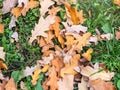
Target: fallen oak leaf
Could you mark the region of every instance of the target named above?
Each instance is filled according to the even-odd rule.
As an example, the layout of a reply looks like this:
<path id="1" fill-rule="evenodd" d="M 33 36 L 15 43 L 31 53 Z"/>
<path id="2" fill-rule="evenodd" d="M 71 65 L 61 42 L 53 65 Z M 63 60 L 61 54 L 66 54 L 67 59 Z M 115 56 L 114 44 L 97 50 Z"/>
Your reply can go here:
<path id="1" fill-rule="evenodd" d="M 12 16 L 11 20 L 9 24 L 9 29 L 11 29 L 16 26 L 16 23 L 15 23 L 17 20 L 15 16 Z"/>
<path id="2" fill-rule="evenodd" d="M 32 76 L 32 82 L 31 80 L 32 84 L 32 85 L 36 85 L 37 81 L 38 80 L 40 76 L 40 72 L 45 72 L 49 69 L 49 65 L 47 64 L 46 63 L 42 69 L 39 67 L 35 70 L 33 75 Z"/>
<path id="3" fill-rule="evenodd" d="M 13 78 L 11 78 L 5 86 L 5 90 L 18 90 L 16 86 L 15 82 Z"/>
<path id="4" fill-rule="evenodd" d="M 55 69 L 54 65 L 51 69 L 51 71 L 49 75 L 49 79 L 47 83 L 45 84 L 48 86 L 50 86 L 50 90 L 57 90 L 58 88 L 58 84 L 57 86 L 58 79 L 57 74 L 55 70 Z"/>
<path id="5" fill-rule="evenodd" d="M 11 34 L 12 39 L 13 37 L 15 41 L 18 42 L 19 38 L 18 40 L 18 33 L 17 32 L 13 32 L 12 36 Z"/>
<path id="6" fill-rule="evenodd" d="M 89 66 L 85 66 L 87 67 L 82 67 L 81 70 L 81 72 L 80 72 L 82 75 L 87 77 L 91 80 L 95 80 L 101 78 L 101 79 L 106 81 L 110 81 L 114 75 L 114 72 L 108 72 L 110 71 L 106 72 L 107 71 L 99 69 L 95 69 Z M 100 72 L 100 70 L 101 70 L 101 71 Z"/>
<path id="7" fill-rule="evenodd" d="M 25 16 L 26 16 L 27 10 L 28 12 L 30 8 L 31 9 L 35 8 L 39 6 L 39 2 L 34 0 L 29 0 L 31 1 L 27 2 L 27 4 L 23 9 L 21 12 L 22 15 Z"/>
<path id="8" fill-rule="evenodd" d="M 31 44 L 33 41 L 33 40 L 37 39 L 37 36 L 41 36 L 45 37 L 49 36 L 44 32 L 48 30 L 49 30 L 50 25 L 54 23 L 55 22 L 54 18 L 55 20 L 55 16 L 52 16 L 51 15 L 47 16 L 45 19 L 42 17 L 41 16 L 37 25 L 36 23 L 34 30 L 30 31 L 32 32 L 32 36 L 29 41 Z M 48 23 L 48 21 L 49 21 L 49 22 Z"/>
<path id="9" fill-rule="evenodd" d="M 4 0 L 3 3 L 2 14 L 5 14 L 11 11 L 12 8 L 14 8 L 14 5 L 15 7 L 18 2 L 18 0 Z"/>
<path id="10" fill-rule="evenodd" d="M 0 34 L 3 33 L 4 33 L 4 24 L 1 24 L 0 22 Z"/>
<path id="11" fill-rule="evenodd" d="M 101 79 L 96 79 L 98 80 L 93 80 L 89 82 L 89 86 L 93 88 L 95 89 L 93 90 L 117 90 L 116 87 L 111 83 L 113 82 L 106 82 Z"/>
<path id="12" fill-rule="evenodd" d="M 40 3 L 41 6 L 40 13 L 41 16 L 44 16 L 46 12 L 47 12 L 49 7 L 53 5 L 55 3 L 51 0 L 42 0 Z"/>
<path id="13" fill-rule="evenodd" d="M 86 51 L 88 52 L 86 52 L 81 55 L 89 61 L 91 60 L 91 53 L 94 51 L 92 50 L 94 49 L 90 48 Z"/>
<path id="14" fill-rule="evenodd" d="M 58 83 L 57 81 L 58 86 L 58 90 L 64 90 L 62 89 L 67 90 L 73 90 L 74 86 L 73 88 L 74 80 L 74 75 L 66 75 L 63 79 L 59 79 Z M 82 89 L 81 88 L 81 90 L 82 90 Z"/>
<path id="15" fill-rule="evenodd" d="M 21 14 L 21 12 L 23 8 L 23 6 L 21 7 L 17 7 L 12 9 L 11 12 L 17 19 Z"/>

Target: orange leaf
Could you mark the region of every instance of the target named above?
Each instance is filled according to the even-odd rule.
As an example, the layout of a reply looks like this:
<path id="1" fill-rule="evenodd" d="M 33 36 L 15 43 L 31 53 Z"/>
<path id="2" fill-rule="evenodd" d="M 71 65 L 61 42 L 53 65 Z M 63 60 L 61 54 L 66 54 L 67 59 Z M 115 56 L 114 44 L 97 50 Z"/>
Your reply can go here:
<path id="1" fill-rule="evenodd" d="M 66 35 L 66 38 L 67 42 L 66 40 L 65 45 L 70 46 L 72 46 L 74 43 L 75 38 L 74 37 L 70 35 Z"/>
<path id="2" fill-rule="evenodd" d="M 74 25 L 80 24 L 79 23 L 77 16 L 77 9 L 71 6 L 70 5 L 70 4 L 66 2 L 65 5 L 69 12 L 72 19 Z"/>
<path id="3" fill-rule="evenodd" d="M 80 55 L 79 54 L 75 54 L 77 55 L 74 55 L 70 61 L 71 62 L 66 63 L 64 68 L 62 68 L 60 74 L 62 78 L 63 76 L 64 78 L 65 74 L 70 74 L 74 75 L 78 73 L 73 69 L 78 65 L 78 60 L 80 59 Z"/>
<path id="4" fill-rule="evenodd" d="M 53 66 L 49 75 L 49 81 L 45 84 L 48 86 L 50 86 L 50 90 L 57 90 L 58 88 L 58 87 L 57 83 L 58 79 L 55 69 L 55 67 Z"/>
<path id="5" fill-rule="evenodd" d="M 74 25 L 76 25 L 80 23 L 80 24 L 84 23 L 85 19 L 86 20 L 83 16 L 83 10 L 82 10 L 78 12 L 76 8 L 73 7 L 68 3 L 66 1 L 65 5 L 69 12 Z"/>
<path id="6" fill-rule="evenodd" d="M 9 68 L 5 65 L 7 64 L 4 64 L 1 60 L 0 63 L 0 68 L 7 69 Z"/>
<path id="7" fill-rule="evenodd" d="M 22 8 L 20 7 L 15 7 L 17 8 L 13 8 L 11 12 L 17 19 L 21 14 Z"/>
<path id="8" fill-rule="evenodd" d="M 45 41 L 44 37 L 41 37 L 38 43 L 40 43 L 38 44 L 42 47 L 46 45 L 46 41 Z"/>
<path id="9" fill-rule="evenodd" d="M 62 60 L 58 57 L 56 56 L 52 61 L 52 65 L 54 66 L 56 71 L 59 72 L 63 66 L 63 64 Z"/>
<path id="10" fill-rule="evenodd" d="M 81 51 L 83 46 L 86 46 L 86 43 L 89 38 L 90 38 L 91 34 L 90 32 L 83 34 L 83 36 L 76 37 L 77 40 L 74 41 L 77 43 L 75 49 L 76 47 L 76 49 L 78 52 Z"/>
<path id="11" fill-rule="evenodd" d="M 23 16 L 26 16 L 26 12 L 30 9 L 31 9 L 35 8 L 39 6 L 39 2 L 37 1 L 31 0 L 27 3 L 27 7 L 25 8 L 23 8 L 23 10 L 21 12 Z"/>
<path id="12" fill-rule="evenodd" d="M 113 82 L 106 82 L 101 79 L 96 79 L 98 80 L 93 80 L 89 82 L 90 87 L 93 87 L 94 89 L 95 90 L 117 90 L 113 84 L 111 83 Z"/>
<path id="13" fill-rule="evenodd" d="M 0 24 L 0 33 L 4 33 L 4 25 L 2 24 Z"/>
<path id="14" fill-rule="evenodd" d="M 13 78 L 11 78 L 8 82 L 5 87 L 5 90 L 18 90 L 15 83 Z"/>
<path id="15" fill-rule="evenodd" d="M 59 12 L 62 8 L 58 7 L 54 7 L 53 5 L 52 9 L 51 9 L 47 12 L 51 15 L 56 15 L 58 11 Z"/>
<path id="16" fill-rule="evenodd" d="M 120 0 L 114 0 L 114 4 L 118 4 L 116 5 L 120 6 Z"/>

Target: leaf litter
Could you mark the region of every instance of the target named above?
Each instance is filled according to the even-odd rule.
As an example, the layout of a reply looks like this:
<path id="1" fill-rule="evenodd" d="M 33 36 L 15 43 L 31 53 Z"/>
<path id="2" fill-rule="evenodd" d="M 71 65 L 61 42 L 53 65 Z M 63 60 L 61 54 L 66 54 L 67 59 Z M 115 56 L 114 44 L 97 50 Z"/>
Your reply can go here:
<path id="1" fill-rule="evenodd" d="M 15 22 L 16 22 L 20 15 L 26 16 L 26 14 L 29 10 L 30 9 L 35 8 L 39 6 L 41 6 L 40 11 L 40 15 L 38 23 L 36 23 L 34 28 L 31 32 L 31 36 L 29 40 L 29 42 L 32 46 L 33 40 L 37 40 L 43 54 L 39 61 L 38 59 L 37 61 L 37 65 L 33 66 L 35 67 L 30 67 L 26 66 L 26 68 L 23 72 L 23 74 L 22 78 L 28 77 L 29 76 L 32 78 L 31 83 L 33 87 L 36 86 L 41 76 L 41 73 L 45 73 L 45 77 L 46 77 L 44 81 L 41 81 L 41 86 L 46 90 L 50 89 L 51 90 L 73 90 L 74 88 L 74 83 L 78 84 L 78 90 L 90 90 L 88 89 L 97 90 L 117 90 L 115 86 L 112 84 L 111 80 L 115 73 L 111 72 L 100 66 L 101 62 L 95 65 L 91 64 L 93 49 L 91 48 L 84 52 L 83 53 L 84 47 L 90 46 L 94 42 L 95 46 L 97 44 L 99 40 L 104 40 L 108 39 L 109 40 L 113 39 L 113 35 L 110 33 L 105 34 L 101 34 L 97 30 L 97 35 L 93 35 L 89 32 L 88 31 L 87 27 L 82 25 L 86 20 L 86 19 L 88 19 L 83 16 L 83 10 L 78 11 L 75 7 L 71 6 L 68 2 L 66 2 L 63 0 L 43 0 L 39 2 L 34 0 L 18 0 L 18 2 L 13 0 L 12 4 L 8 7 L 5 9 L 6 5 L 9 4 L 10 0 L 5 0 L 3 5 L 3 9 L 2 10 L 3 14 L 10 12 L 11 12 L 12 16 L 11 20 L 9 24 L 9 28 L 11 29 L 16 26 Z M 0 79 L 4 81 L 0 85 L 1 90 L 18 90 L 15 82 L 13 78 L 11 76 L 11 78 L 7 80 L 1 72 L 0 75 Z M 66 13 L 65 14 L 64 18 L 66 18 L 66 21 L 62 22 L 61 17 L 57 14 L 60 10 L 64 10 L 59 5 L 64 5 Z M 5 52 L 3 52 L 3 47 L 0 47 L 1 48 L 0 52 L 0 58 L 5 61 Z M 17 32 L 15 32 L 10 36 L 13 38 L 18 42 L 18 36 L 19 36 Z M 25 85 L 23 81 L 20 81 L 20 86 L 22 90 L 28 90 Z M 8 69 L 6 65 L 1 61 L 0 64 L 0 68 L 2 69 Z M 0 30 L 2 34 L 4 31 L 3 26 L 4 28 L 3 24 L 0 24 Z M 61 45 L 56 45 L 53 41 L 53 39 L 57 39 L 60 44 Z M 116 31 L 116 39 L 119 39 L 119 31 Z M 78 75 L 78 82 L 75 81 L 76 75 Z M 114 1 L 115 4 L 119 5 L 120 2 L 116 1 Z M 60 28 L 60 25 L 64 25 L 63 29 Z M 59 4 L 58 6 L 54 5 L 57 3 Z M 75 0 L 73 0 L 73 3 L 76 3 Z M 54 50 L 50 49 L 54 47 Z M 17 2 L 19 4 L 16 6 Z"/>

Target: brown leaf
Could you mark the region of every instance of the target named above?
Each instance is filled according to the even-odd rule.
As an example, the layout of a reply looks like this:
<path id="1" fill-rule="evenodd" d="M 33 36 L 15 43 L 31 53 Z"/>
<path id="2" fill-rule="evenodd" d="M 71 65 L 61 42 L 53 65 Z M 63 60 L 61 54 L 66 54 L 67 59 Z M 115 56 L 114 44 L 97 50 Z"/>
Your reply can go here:
<path id="1" fill-rule="evenodd" d="M 96 79 L 98 80 L 93 80 L 89 82 L 90 87 L 93 87 L 94 89 L 95 90 L 117 90 L 113 84 L 111 83 L 113 82 L 106 82 L 101 79 Z"/>
<path id="2" fill-rule="evenodd" d="M 24 7 L 15 7 L 17 8 L 13 8 L 11 12 L 17 19 L 21 14 L 22 8 Z"/>
<path id="3" fill-rule="evenodd" d="M 57 82 L 58 84 L 58 90 L 73 90 L 74 86 L 73 88 L 74 81 L 73 83 L 74 79 L 74 75 L 67 75 L 62 79 L 61 79 Z"/>
<path id="4" fill-rule="evenodd" d="M 116 35 L 116 39 L 119 40 L 120 38 L 120 31 L 116 31 L 115 33 Z"/>
<path id="5" fill-rule="evenodd" d="M 58 88 L 58 84 L 57 86 L 58 79 L 57 74 L 55 70 L 55 67 L 53 66 L 49 75 L 49 81 L 45 84 L 48 86 L 50 86 L 50 90 L 57 90 Z"/>
<path id="6" fill-rule="evenodd" d="M 47 12 L 51 15 L 56 15 L 57 13 L 58 12 L 63 9 L 59 7 L 56 7 L 52 6 L 52 9 L 51 9 Z"/>
<path id="7" fill-rule="evenodd" d="M 15 7 L 18 2 L 18 0 L 3 0 L 3 3 L 2 14 L 5 14 L 11 11 L 12 8 L 14 8 L 14 5 Z"/>
<path id="8" fill-rule="evenodd" d="M 18 90 L 15 83 L 13 78 L 11 78 L 5 86 L 5 90 Z"/>
<path id="9" fill-rule="evenodd" d="M 4 24 L 1 24 L 0 22 L 0 33 L 4 33 Z"/>

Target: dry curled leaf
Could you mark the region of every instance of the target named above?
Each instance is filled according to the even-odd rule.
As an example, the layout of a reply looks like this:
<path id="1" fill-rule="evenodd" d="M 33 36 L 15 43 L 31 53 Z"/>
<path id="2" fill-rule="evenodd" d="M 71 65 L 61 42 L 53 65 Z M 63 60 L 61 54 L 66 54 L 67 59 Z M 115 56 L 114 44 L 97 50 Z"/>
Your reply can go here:
<path id="1" fill-rule="evenodd" d="M 82 76 L 81 83 L 78 83 L 78 90 L 88 90 L 87 83 L 83 78 Z"/>
<path id="2" fill-rule="evenodd" d="M 11 29 L 16 26 L 16 23 L 15 23 L 17 20 L 15 16 L 12 16 L 11 20 L 9 24 L 9 29 Z"/>
<path id="3" fill-rule="evenodd" d="M 18 33 L 17 32 L 13 32 L 12 36 L 11 34 L 12 39 L 13 37 L 15 41 L 18 42 L 19 38 L 18 40 Z"/>

